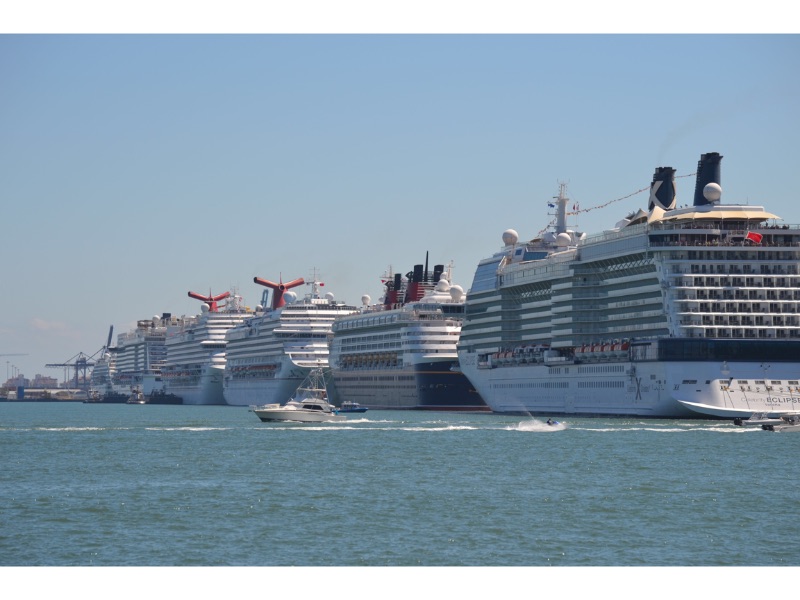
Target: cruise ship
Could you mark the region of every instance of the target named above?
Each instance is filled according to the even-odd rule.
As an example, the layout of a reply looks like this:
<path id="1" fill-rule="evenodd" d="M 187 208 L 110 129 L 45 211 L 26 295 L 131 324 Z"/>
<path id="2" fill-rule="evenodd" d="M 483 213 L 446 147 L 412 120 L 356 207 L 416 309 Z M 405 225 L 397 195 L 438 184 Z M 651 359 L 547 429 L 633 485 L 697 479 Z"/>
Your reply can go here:
<path id="1" fill-rule="evenodd" d="M 367 295 L 362 298 L 363 308 L 358 313 L 338 319 L 333 326 L 330 363 L 336 391 L 341 399 L 376 409 L 417 409 L 471 411 L 490 411 L 479 395 L 458 367 L 457 344 L 464 315 L 464 292 L 461 286 L 451 284 L 451 266 L 437 265 L 429 272 L 426 256 L 426 265 L 417 265 L 405 276 L 390 271 L 384 280 L 385 289 L 380 304 L 370 305 L 371 298 Z"/>
<path id="2" fill-rule="evenodd" d="M 699 160 L 692 206 L 677 207 L 675 168 L 657 167 L 651 183 L 648 209 L 627 216 L 613 229 L 589 236 L 567 228 L 569 200 L 563 183 L 558 197 L 548 202 L 554 210 L 553 224 L 529 241 L 521 241 L 514 229 L 504 232 L 502 250 L 479 262 L 466 302 L 466 313 L 459 343 L 460 367 L 495 413 L 578 415 L 612 415 L 669 418 L 717 418 L 746 417 L 755 412 L 777 414 L 800 410 L 800 226 L 787 224 L 761 206 L 722 203 L 721 154 L 707 152 Z"/>
<path id="3" fill-rule="evenodd" d="M 186 405 L 225 405 L 222 384 L 225 366 L 226 332 L 254 315 L 248 310 L 241 296 L 234 291 L 215 295 L 203 295 L 189 290 L 188 296 L 202 302 L 200 314 L 173 319 L 167 330 L 165 343 L 167 352 L 162 374 L 165 395 L 177 398 Z"/>
<path id="4" fill-rule="evenodd" d="M 126 403 L 130 397 L 131 393 L 130 389 L 121 389 L 116 383 L 115 379 L 116 371 L 115 348 L 110 347 L 113 335 L 113 324 L 109 330 L 108 339 L 105 346 L 100 350 L 100 356 L 95 363 L 91 372 L 88 398 L 87 403 Z"/>
<path id="5" fill-rule="evenodd" d="M 312 368 L 327 369 L 329 352 L 328 339 L 335 318 L 358 311 L 357 307 L 335 301 L 332 293 L 319 296 L 325 283 L 318 281 L 315 274 L 309 283 L 302 278 L 285 283 L 272 281 L 255 277 L 254 282 L 267 288 L 253 317 L 228 330 L 223 394 L 227 404 L 237 406 L 247 406 L 287 402 Z M 301 300 L 292 289 L 305 284 L 311 289 Z M 331 390 L 331 397 L 335 400 L 335 390 Z"/>
<path id="6" fill-rule="evenodd" d="M 113 380 L 114 389 L 129 396 L 133 394 L 143 394 L 146 398 L 155 393 L 163 393 L 163 383 L 161 379 L 161 372 L 166 362 L 166 328 L 172 317 L 170 313 L 164 313 L 160 316 L 137 321 L 136 327 L 118 336 L 114 356 L 114 373 Z"/>

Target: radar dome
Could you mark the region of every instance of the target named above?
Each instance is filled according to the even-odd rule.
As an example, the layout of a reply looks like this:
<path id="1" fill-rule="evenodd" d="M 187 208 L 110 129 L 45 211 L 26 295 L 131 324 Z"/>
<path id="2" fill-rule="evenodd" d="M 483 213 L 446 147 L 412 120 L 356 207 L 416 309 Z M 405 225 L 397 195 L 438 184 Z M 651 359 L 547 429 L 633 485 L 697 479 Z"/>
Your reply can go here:
<path id="1" fill-rule="evenodd" d="M 325 299 L 332 302 L 334 299 L 334 294 L 331 292 L 329 292 L 325 294 Z"/>
<path id="2" fill-rule="evenodd" d="M 505 245 L 507 246 L 516 244 L 519 238 L 518 233 L 512 229 L 508 229 L 503 233 L 502 238 Z"/>
<path id="3" fill-rule="evenodd" d="M 371 302 L 371 298 L 369 295 L 365 294 L 361 296 L 361 299 L 362 305 L 367 306 Z"/>
<path id="4" fill-rule="evenodd" d="M 208 312 L 209 310 L 209 306 L 205 303 L 203 303 L 200 308 L 202 313 Z"/>
<path id="5" fill-rule="evenodd" d="M 286 304 L 290 304 L 294 303 L 297 299 L 297 295 L 296 293 L 291 291 L 288 291 L 284 293 L 283 297 Z"/>
<path id="6" fill-rule="evenodd" d="M 160 317 L 158 315 L 154 315 L 152 319 L 153 324 L 157 325 L 160 321 Z"/>
<path id="7" fill-rule="evenodd" d="M 444 277 L 440 278 L 435 287 L 436 292 L 447 292 L 451 287 L 449 283 Z"/>
<path id="8" fill-rule="evenodd" d="M 571 241 L 571 237 L 568 233 L 562 232 L 557 235 L 556 240 L 556 245 L 560 247 L 564 247 L 569 245 Z"/>
<path id="9" fill-rule="evenodd" d="M 717 202 L 720 200 L 722 192 L 721 187 L 719 184 L 712 182 L 706 185 L 703 190 L 703 194 L 706 199 L 710 202 Z"/>
<path id="10" fill-rule="evenodd" d="M 449 288 L 450 295 L 453 301 L 458 302 L 463 298 L 464 294 L 463 288 L 459 285 L 454 285 Z"/>

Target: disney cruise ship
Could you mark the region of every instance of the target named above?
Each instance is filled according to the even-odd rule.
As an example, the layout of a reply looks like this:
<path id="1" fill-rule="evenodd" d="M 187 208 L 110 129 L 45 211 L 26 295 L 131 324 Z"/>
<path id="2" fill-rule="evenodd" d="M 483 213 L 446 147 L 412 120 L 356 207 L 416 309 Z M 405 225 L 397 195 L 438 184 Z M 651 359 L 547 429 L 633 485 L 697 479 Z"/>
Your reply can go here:
<path id="1" fill-rule="evenodd" d="M 363 406 L 380 409 L 418 409 L 472 411 L 490 411 L 458 366 L 457 346 L 464 312 L 464 292 L 460 286 L 451 284 L 451 269 L 437 264 L 432 272 L 428 271 L 427 256 L 425 266 L 418 265 L 404 277 L 390 272 L 384 281 L 385 292 L 380 304 L 369 306 L 370 296 L 362 297 L 364 307 L 359 313 L 340 318 L 334 323 L 331 345 L 331 369 L 336 390 L 342 400 L 356 402 Z"/>
<path id="2" fill-rule="evenodd" d="M 785 224 L 762 206 L 722 204 L 719 153 L 707 153 L 699 161 L 692 207 L 676 208 L 675 169 L 658 167 L 651 183 L 648 210 L 629 215 L 615 229 L 589 236 L 568 229 L 565 185 L 554 202 L 555 226 L 530 241 L 520 241 L 515 230 L 505 231 L 502 250 L 479 262 L 467 299 L 465 320 L 459 343 L 460 366 L 494 412 L 575 415 L 633 415 L 649 417 L 746 417 L 755 412 L 777 414 L 800 410 L 800 226 Z"/>
<path id="3" fill-rule="evenodd" d="M 300 278 L 287 283 L 271 281 L 255 277 L 254 282 L 265 287 L 261 305 L 256 308 L 256 315 L 227 331 L 226 363 L 223 384 L 224 397 L 228 405 L 247 406 L 287 402 L 312 368 L 328 369 L 328 337 L 335 318 L 357 311 L 356 307 L 335 301 L 331 292 L 321 298 L 319 289 L 325 285 L 314 276 L 309 283 Z M 301 300 L 291 289 L 304 284 L 310 286 L 310 292 Z"/>
<path id="4" fill-rule="evenodd" d="M 225 404 L 222 385 L 226 359 L 226 332 L 254 315 L 247 309 L 241 296 L 234 292 L 206 296 L 189 291 L 189 297 L 202 301 L 201 314 L 178 319 L 167 328 L 166 343 L 167 355 L 162 377 L 166 394 L 178 398 L 186 405 L 202 405 Z M 227 303 L 218 304 L 227 298 Z"/>

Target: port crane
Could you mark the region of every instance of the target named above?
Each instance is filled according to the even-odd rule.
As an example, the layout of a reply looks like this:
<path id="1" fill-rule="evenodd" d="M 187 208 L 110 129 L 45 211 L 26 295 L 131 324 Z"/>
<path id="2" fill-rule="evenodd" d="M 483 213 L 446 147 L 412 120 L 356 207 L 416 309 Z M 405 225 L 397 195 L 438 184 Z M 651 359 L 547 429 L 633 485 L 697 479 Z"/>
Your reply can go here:
<path id="1" fill-rule="evenodd" d="M 89 385 L 89 381 L 87 375 L 87 370 L 93 368 L 95 364 L 91 357 L 81 352 L 63 363 L 54 363 L 46 364 L 45 367 L 56 368 L 65 368 L 65 383 L 67 379 L 67 368 L 74 368 L 74 389 L 87 389 Z M 81 373 L 83 376 L 82 381 L 80 377 Z"/>

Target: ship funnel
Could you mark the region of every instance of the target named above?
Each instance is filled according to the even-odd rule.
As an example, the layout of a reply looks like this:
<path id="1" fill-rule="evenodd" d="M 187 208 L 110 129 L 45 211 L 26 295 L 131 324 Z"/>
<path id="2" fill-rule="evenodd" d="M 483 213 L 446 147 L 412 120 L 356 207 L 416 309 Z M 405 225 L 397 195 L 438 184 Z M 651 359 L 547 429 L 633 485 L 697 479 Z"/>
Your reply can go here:
<path id="1" fill-rule="evenodd" d="M 200 300 L 206 304 L 210 312 L 218 312 L 218 302 L 230 296 L 230 292 L 226 292 L 221 294 L 215 295 L 209 293 L 208 297 L 201 294 L 189 291 L 188 296 L 194 299 Z"/>
<path id="2" fill-rule="evenodd" d="M 674 179 L 675 169 L 668 167 L 658 167 L 655 171 L 651 185 L 648 211 L 652 212 L 654 207 L 658 207 L 665 211 L 674 209 L 676 204 L 676 199 L 674 183 Z"/>
<path id="3" fill-rule="evenodd" d="M 694 206 L 701 206 L 713 204 L 704 194 L 704 190 L 708 184 L 713 183 L 719 185 L 721 184 L 720 165 L 722 157 L 719 153 L 708 153 L 702 155 L 698 163 L 694 201 Z"/>
<path id="4" fill-rule="evenodd" d="M 260 285 L 262 285 L 272 290 L 272 309 L 279 309 L 287 303 L 284 297 L 285 293 L 290 289 L 305 283 L 302 277 L 287 283 L 283 283 L 282 280 L 277 283 L 264 279 L 258 277 L 254 277 L 254 282 Z"/>
<path id="5" fill-rule="evenodd" d="M 401 301 L 400 294 L 402 283 L 402 275 L 399 273 L 395 273 L 393 282 L 386 282 L 386 293 L 384 299 L 384 304 L 387 309 L 395 308 Z"/>

